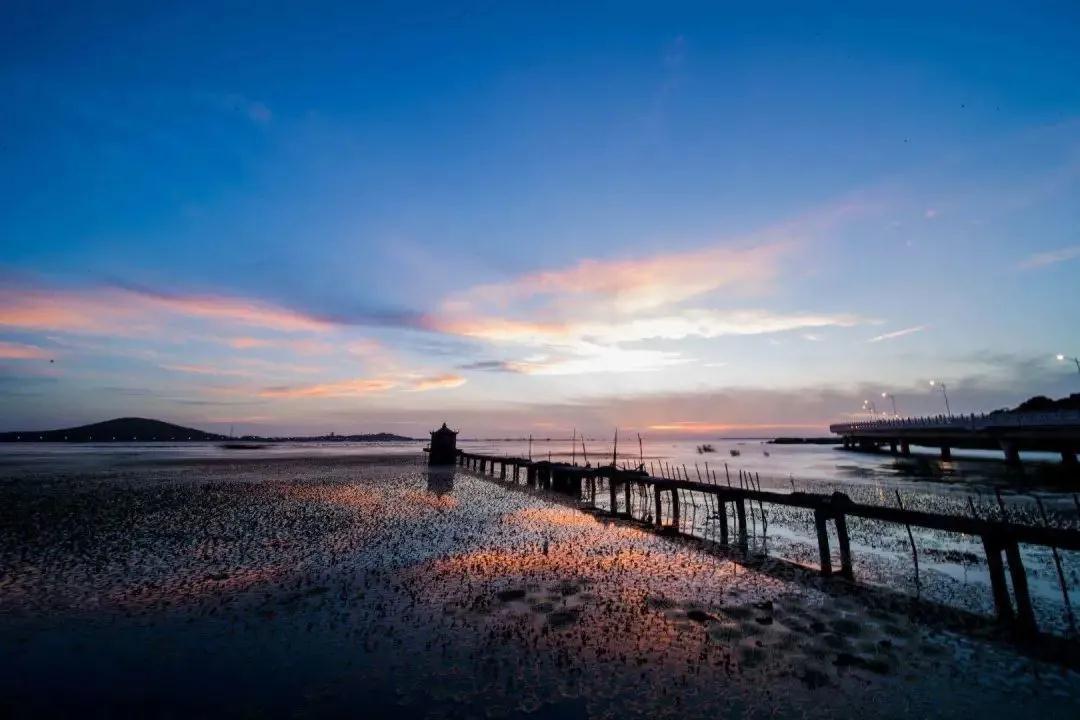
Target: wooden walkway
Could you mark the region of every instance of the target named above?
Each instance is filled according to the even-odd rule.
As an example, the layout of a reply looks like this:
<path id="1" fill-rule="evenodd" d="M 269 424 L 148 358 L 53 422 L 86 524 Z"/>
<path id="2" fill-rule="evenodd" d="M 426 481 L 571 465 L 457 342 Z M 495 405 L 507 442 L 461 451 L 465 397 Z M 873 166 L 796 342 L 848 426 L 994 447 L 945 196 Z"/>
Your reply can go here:
<path id="1" fill-rule="evenodd" d="M 484 475 L 568 494 L 596 507 L 597 496 L 606 490 L 610 514 L 645 522 L 669 531 L 682 532 L 681 492 L 700 493 L 715 500 L 718 510 L 714 518 L 719 524 L 720 543 L 746 553 L 748 548 L 747 529 L 747 506 L 780 505 L 813 511 L 822 575 L 833 575 L 828 523 L 834 523 L 840 558 L 839 575 L 849 580 L 855 580 L 846 518 L 857 517 L 902 525 L 957 533 L 981 538 L 986 555 L 993 597 L 998 618 L 1025 633 L 1035 634 L 1037 627 L 1019 544 L 1080 551 L 1080 530 L 1028 525 L 856 503 L 843 493 L 826 495 L 798 492 L 786 493 L 684 479 L 656 478 L 641 470 L 625 470 L 611 465 L 595 467 L 458 452 L 458 464 Z M 1006 580 L 1006 563 L 1012 590 Z M 639 502 L 632 502 L 635 488 Z"/>

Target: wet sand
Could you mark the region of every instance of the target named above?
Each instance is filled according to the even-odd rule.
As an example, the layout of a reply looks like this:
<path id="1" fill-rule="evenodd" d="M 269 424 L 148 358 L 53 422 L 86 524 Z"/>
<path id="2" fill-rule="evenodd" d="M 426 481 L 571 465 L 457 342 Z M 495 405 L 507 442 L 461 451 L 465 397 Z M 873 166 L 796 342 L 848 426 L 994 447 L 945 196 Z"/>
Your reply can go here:
<path id="1" fill-rule="evenodd" d="M 430 472 L 415 458 L 397 456 L 160 463 L 109 469 L 49 471 L 4 467 L 0 488 L 0 714 L 17 717 L 56 715 L 179 717 L 194 715 L 420 717 L 767 717 L 1020 717 L 1034 709 L 1058 718 L 1080 711 L 1080 674 L 1035 660 L 1000 642 L 914 620 L 902 608 L 830 592 L 778 563 L 759 571 L 628 525 L 603 521 L 550 498 L 457 472 Z"/>

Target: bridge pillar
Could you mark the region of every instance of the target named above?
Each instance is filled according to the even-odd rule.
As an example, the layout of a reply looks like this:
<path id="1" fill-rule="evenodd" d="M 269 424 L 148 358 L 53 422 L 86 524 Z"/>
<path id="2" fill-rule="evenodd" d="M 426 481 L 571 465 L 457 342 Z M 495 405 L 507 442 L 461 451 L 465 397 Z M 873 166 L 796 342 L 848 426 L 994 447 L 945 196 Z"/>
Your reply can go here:
<path id="1" fill-rule="evenodd" d="M 894 440 L 889 442 L 890 448 L 890 452 L 893 456 L 898 454 L 898 442 Z"/>
<path id="2" fill-rule="evenodd" d="M 1078 463 L 1076 452 L 1069 450 L 1063 450 L 1061 453 L 1063 465 L 1066 465 L 1075 467 Z"/>
<path id="3" fill-rule="evenodd" d="M 504 461 L 500 463 L 500 479 L 505 480 L 506 478 L 506 462 Z"/>
<path id="4" fill-rule="evenodd" d="M 947 461 L 951 460 L 951 449 L 948 445 L 943 445 L 940 450 L 940 455 L 941 459 Z"/>
<path id="5" fill-rule="evenodd" d="M 900 454 L 904 457 L 910 457 L 911 453 L 910 448 L 910 444 L 906 441 L 901 441 L 900 446 Z"/>
<path id="6" fill-rule="evenodd" d="M 1014 441 L 1001 441 L 1001 446 L 1004 453 L 1006 463 L 1013 465 L 1019 465 L 1021 462 L 1018 443 Z"/>

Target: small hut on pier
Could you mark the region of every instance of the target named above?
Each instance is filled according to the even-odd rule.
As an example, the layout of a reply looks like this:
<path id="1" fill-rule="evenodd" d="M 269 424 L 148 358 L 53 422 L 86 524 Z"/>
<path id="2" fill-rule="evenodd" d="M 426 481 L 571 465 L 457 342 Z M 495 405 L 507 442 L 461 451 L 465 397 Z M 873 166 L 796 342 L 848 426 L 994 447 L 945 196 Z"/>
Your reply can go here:
<path id="1" fill-rule="evenodd" d="M 457 457 L 456 441 L 457 431 L 450 430 L 444 422 L 441 428 L 431 432 L 431 437 L 429 451 L 429 465 L 451 465 L 455 464 Z"/>

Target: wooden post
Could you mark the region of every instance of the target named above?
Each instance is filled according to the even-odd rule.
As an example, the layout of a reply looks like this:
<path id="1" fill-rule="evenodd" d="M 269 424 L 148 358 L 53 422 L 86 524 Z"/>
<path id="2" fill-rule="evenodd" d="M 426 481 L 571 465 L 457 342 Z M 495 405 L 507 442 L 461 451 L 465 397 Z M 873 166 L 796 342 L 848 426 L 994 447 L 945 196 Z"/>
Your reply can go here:
<path id="1" fill-rule="evenodd" d="M 832 574 L 831 561 L 831 554 L 829 546 L 829 541 L 827 529 L 827 514 L 821 509 L 815 509 L 815 522 L 819 546 L 819 553 L 822 575 L 829 576 Z"/>
<path id="2" fill-rule="evenodd" d="M 628 517 L 632 517 L 632 498 L 631 483 L 627 480 L 624 484 L 624 495 L 626 514 Z"/>
<path id="3" fill-rule="evenodd" d="M 843 577 L 849 580 L 853 580 L 853 570 L 849 539 L 845 515 L 842 513 L 837 513 L 834 518 L 837 533 L 841 564 L 841 573 Z"/>
<path id="4" fill-rule="evenodd" d="M 721 544 L 727 545 L 729 541 L 729 536 L 727 512 L 727 504 L 718 492 L 716 496 L 718 504 L 718 513 L 720 525 L 720 532 Z"/>
<path id="5" fill-rule="evenodd" d="M 505 480 L 506 478 L 506 462 L 504 461 L 500 463 L 500 479 Z"/>
<path id="6" fill-rule="evenodd" d="M 526 466 L 527 484 L 530 486 L 534 486 L 536 482 L 536 469 L 534 465 L 530 463 Z"/>
<path id="7" fill-rule="evenodd" d="M 744 498 L 741 495 L 736 497 L 735 502 L 737 518 L 737 530 L 741 536 L 745 536 L 747 532 L 746 514 Z"/>
<path id="8" fill-rule="evenodd" d="M 680 513 L 678 490 L 676 487 L 671 490 L 672 498 L 672 517 L 674 528 L 675 526 L 676 531 L 681 532 Z"/>
<path id="9" fill-rule="evenodd" d="M 1007 623 L 1013 620 L 1013 610 L 1009 596 L 1001 555 L 1001 547 L 997 539 L 985 534 L 982 539 L 987 558 L 988 570 L 991 582 L 991 587 L 997 613 L 999 620 Z"/>
<path id="10" fill-rule="evenodd" d="M 1005 541 L 1005 552 L 1016 602 L 1018 623 L 1021 631 L 1028 634 L 1035 634 L 1037 626 L 1031 602 L 1026 575 L 1020 554 L 1018 543 L 1012 539 Z"/>
<path id="11" fill-rule="evenodd" d="M 655 515 L 654 519 L 656 527 L 662 527 L 663 523 L 662 518 L 662 497 L 660 487 L 654 484 L 654 493 Z"/>
<path id="12" fill-rule="evenodd" d="M 519 481 L 520 467 L 519 463 L 515 462 L 513 464 L 513 482 L 517 485 Z"/>
<path id="13" fill-rule="evenodd" d="M 610 512 L 613 514 L 617 514 L 618 510 L 616 487 L 613 476 L 608 478 L 609 486 L 609 492 Z"/>

